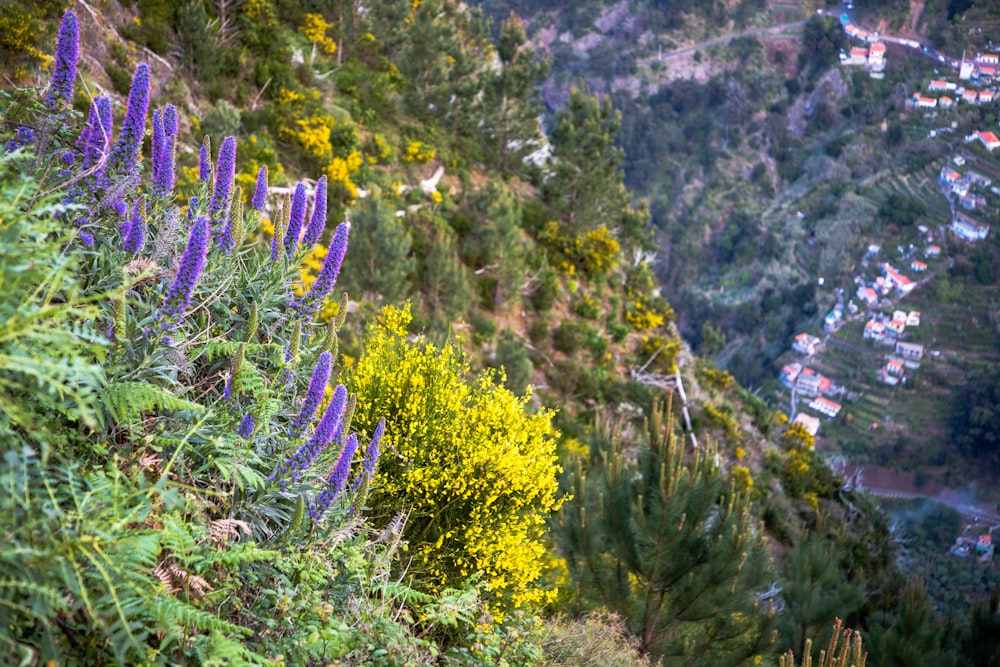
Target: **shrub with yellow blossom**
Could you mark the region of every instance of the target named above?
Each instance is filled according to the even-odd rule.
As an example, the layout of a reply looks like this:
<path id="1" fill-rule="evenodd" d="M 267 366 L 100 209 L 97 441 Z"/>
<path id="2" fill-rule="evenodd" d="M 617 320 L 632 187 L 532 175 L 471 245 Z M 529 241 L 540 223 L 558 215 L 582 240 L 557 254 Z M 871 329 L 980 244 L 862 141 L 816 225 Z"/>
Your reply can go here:
<path id="1" fill-rule="evenodd" d="M 410 311 L 387 307 L 380 322 L 369 328 L 365 350 L 349 380 L 350 389 L 358 395 L 357 428 L 366 433 L 375 427 L 366 414 L 386 416 L 385 452 L 369 500 L 373 514 L 390 519 L 396 512 L 410 512 L 404 536 L 414 557 L 408 573 L 417 575 L 419 585 L 434 593 L 482 572 L 500 613 L 521 605 L 549 601 L 556 593 L 539 585 L 546 550 L 542 535 L 546 515 L 558 508 L 556 440 L 550 411 L 528 412 L 527 401 L 496 384 L 489 372 L 467 381 L 468 365 L 457 345 L 410 344 L 406 339 Z"/>
<path id="2" fill-rule="evenodd" d="M 307 13 L 304 18 L 304 23 L 299 31 L 313 44 L 314 50 L 317 46 L 327 55 L 333 55 L 336 51 L 337 45 L 333 40 L 326 36 L 326 32 L 334 24 L 328 23 L 321 14 L 313 13 Z"/>
<path id="3" fill-rule="evenodd" d="M 416 140 L 409 140 L 406 145 L 403 157 L 404 161 L 409 162 L 424 163 L 433 159 L 436 155 L 436 151 L 433 147 Z"/>

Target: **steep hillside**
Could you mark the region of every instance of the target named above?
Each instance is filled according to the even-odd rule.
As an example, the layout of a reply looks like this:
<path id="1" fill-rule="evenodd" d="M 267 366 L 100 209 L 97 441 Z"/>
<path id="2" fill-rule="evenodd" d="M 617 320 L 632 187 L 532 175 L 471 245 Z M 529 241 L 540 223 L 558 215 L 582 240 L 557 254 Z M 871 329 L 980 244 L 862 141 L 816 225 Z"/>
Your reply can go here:
<path id="1" fill-rule="evenodd" d="M 61 5 L 17 4 L 0 9 L 2 25 L 23 27 L 3 42 L 8 79 L 41 85 L 36 91 L 10 87 L 3 94 L 3 273 L 0 405 L 4 487 L 18 489 L 0 508 L 8 535 L 0 549 L 4 660 L 72 663 L 233 664 L 578 664 L 599 654 L 606 664 L 762 664 L 787 650 L 826 645 L 837 617 L 871 632 L 879 658 L 905 660 L 898 637 L 908 631 L 950 658 L 967 655 L 929 617 L 914 631 L 905 624 L 927 606 L 900 574 L 887 519 L 867 497 L 830 471 L 810 434 L 681 342 L 681 329 L 736 370 L 741 346 L 774 347 L 800 323 L 799 305 L 818 301 L 811 270 L 845 264 L 860 241 L 832 242 L 874 216 L 877 198 L 845 185 L 851 168 L 881 173 L 878 157 L 834 141 L 847 131 L 835 112 L 869 83 L 824 67 L 842 32 L 827 21 L 809 22 L 816 48 L 799 52 L 799 90 L 763 65 L 792 53 L 785 45 L 768 50 L 749 36 L 716 45 L 731 58 L 683 85 L 666 76 L 633 99 L 658 104 L 642 134 L 636 105 L 620 118 L 610 101 L 574 85 L 558 91 L 561 106 L 540 133 L 538 80 L 548 71 L 516 14 L 489 28 L 480 14 L 447 0 L 336 3 L 254 0 L 238 4 L 141 0 L 123 5 L 76 3 L 61 25 L 54 62 L 46 54 Z M 774 14 L 755 3 L 689 3 L 634 19 L 627 5 L 566 4 L 567 16 L 614 36 L 604 49 L 659 25 L 711 38 L 724 15 L 732 31 Z M 765 336 L 748 310 L 740 341 L 729 316 L 770 297 L 786 319 Z M 717 287 L 720 309 L 704 321 L 690 308 L 679 321 L 657 282 L 658 275 L 686 308 Z M 650 143 L 651 207 L 625 187 L 644 173 L 618 143 L 641 156 L 642 137 Z M 975 648 L 988 636 L 993 610 L 981 608 L 959 637 Z M 732 126 L 760 122 L 752 133 L 723 132 L 714 111 L 731 104 Z M 764 156 L 773 160 L 754 178 L 749 155 Z M 684 183 L 657 180 L 674 168 Z"/>

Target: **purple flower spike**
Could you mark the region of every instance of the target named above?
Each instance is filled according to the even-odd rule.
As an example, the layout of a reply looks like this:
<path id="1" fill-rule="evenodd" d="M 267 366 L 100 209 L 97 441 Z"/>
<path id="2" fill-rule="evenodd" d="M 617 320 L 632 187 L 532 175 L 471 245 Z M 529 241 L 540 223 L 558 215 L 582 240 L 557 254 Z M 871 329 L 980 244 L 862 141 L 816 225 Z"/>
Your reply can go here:
<path id="1" fill-rule="evenodd" d="M 181 259 L 174 282 L 168 290 L 158 315 L 163 329 L 171 329 L 181 318 L 189 305 L 191 295 L 205 267 L 210 235 L 210 227 L 208 218 L 202 215 L 192 225 L 186 247 Z"/>
<path id="2" fill-rule="evenodd" d="M 373 434 L 366 451 L 363 463 L 363 472 L 366 480 L 370 481 L 375 472 L 380 454 L 380 443 L 385 431 L 385 419 L 381 418 Z"/>
<path id="3" fill-rule="evenodd" d="M 146 207 L 145 202 L 142 198 L 138 198 L 133 204 L 131 220 L 127 227 L 125 232 L 123 246 L 126 251 L 137 255 L 143 248 L 145 241 L 146 215 Z"/>
<path id="4" fill-rule="evenodd" d="M 268 169 L 267 165 L 262 165 L 259 170 L 255 190 L 251 202 L 252 207 L 258 212 L 263 210 L 265 206 L 268 189 Z"/>
<path id="5" fill-rule="evenodd" d="M 310 315 L 318 309 L 335 284 L 347 249 L 349 230 L 349 224 L 341 223 L 335 231 L 322 267 L 310 290 L 301 301 L 291 305 L 306 315 Z"/>
<path id="6" fill-rule="evenodd" d="M 306 210 L 306 190 L 304 184 L 298 183 L 295 189 L 291 205 L 289 223 L 285 233 L 285 246 L 286 254 L 290 256 L 296 252 L 298 245 Z"/>
<path id="7" fill-rule="evenodd" d="M 251 413 L 245 413 L 242 418 L 237 433 L 239 436 L 245 440 L 249 439 L 252 435 L 255 429 L 255 419 Z"/>
<path id="8" fill-rule="evenodd" d="M 162 198 L 169 197 L 175 182 L 175 167 L 174 160 L 176 136 L 166 136 L 164 145 L 162 151 L 158 173 L 154 177 L 153 188 L 156 195 Z"/>
<path id="9" fill-rule="evenodd" d="M 319 240 L 326 225 L 327 219 L 327 176 L 323 175 L 318 181 L 315 193 L 312 214 L 304 235 L 302 242 L 306 249 L 310 248 Z"/>
<path id="10" fill-rule="evenodd" d="M 161 164 L 165 139 L 162 110 L 158 109 L 153 111 L 152 120 L 151 159 L 152 168 L 151 172 L 154 183 L 161 168 Z"/>
<path id="11" fill-rule="evenodd" d="M 58 33 L 53 74 L 44 102 L 46 108 L 53 114 L 61 114 L 71 106 L 76 77 L 79 52 L 79 30 L 76 14 L 72 11 L 67 11 L 64 16 Z"/>
<path id="12" fill-rule="evenodd" d="M 337 464 L 327 480 L 327 485 L 319 495 L 310 508 L 310 514 L 314 521 L 319 522 L 332 505 L 345 486 L 349 476 L 351 464 L 358 446 L 358 440 L 356 435 L 352 434 L 348 439 L 338 459 Z"/>
<path id="13" fill-rule="evenodd" d="M 84 157 L 82 167 L 84 171 L 96 169 L 84 182 L 84 189 L 89 190 L 91 195 L 95 195 L 93 190 L 104 188 L 104 172 L 112 137 L 112 107 L 111 100 L 106 97 L 95 97 L 92 101 L 89 113 L 84 150 Z"/>
<path id="14" fill-rule="evenodd" d="M 176 107 L 172 104 L 167 104 L 164 109 L 163 114 L 164 131 L 166 136 L 178 136 L 178 117 Z"/>
<path id="15" fill-rule="evenodd" d="M 331 372 L 332 357 L 330 352 L 323 352 L 319 357 L 310 381 L 304 402 L 299 414 L 292 422 L 290 429 L 290 438 L 294 439 L 300 436 L 305 429 L 306 425 L 311 421 L 328 385 Z"/>
<path id="16" fill-rule="evenodd" d="M 211 220 L 215 241 L 220 244 L 224 253 L 229 254 L 233 246 L 230 215 L 233 179 L 235 175 L 236 141 L 234 137 L 230 136 L 224 139 L 220 148 L 217 162 L 214 192 L 209 204 L 208 213 Z"/>
<path id="17" fill-rule="evenodd" d="M 199 179 L 207 183 L 211 178 L 211 143 L 210 136 L 206 135 L 199 151 Z"/>
<path id="18" fill-rule="evenodd" d="M 150 89 L 150 74 L 147 64 L 141 63 L 136 69 L 129 95 L 125 119 L 121 131 L 115 143 L 109 160 L 107 174 L 109 178 L 124 178 L 129 176 L 136 167 L 146 126 L 146 119 L 148 112 Z"/>
<path id="19" fill-rule="evenodd" d="M 343 385 L 338 385 L 326 410 L 309 440 L 300 446 L 294 455 L 285 461 L 281 469 L 282 474 L 292 472 L 292 483 L 297 482 L 302 472 L 308 469 L 317 456 L 319 456 L 334 438 L 335 433 L 341 426 L 347 401 L 347 391 Z M 282 488 L 286 488 L 287 480 L 282 476 Z"/>

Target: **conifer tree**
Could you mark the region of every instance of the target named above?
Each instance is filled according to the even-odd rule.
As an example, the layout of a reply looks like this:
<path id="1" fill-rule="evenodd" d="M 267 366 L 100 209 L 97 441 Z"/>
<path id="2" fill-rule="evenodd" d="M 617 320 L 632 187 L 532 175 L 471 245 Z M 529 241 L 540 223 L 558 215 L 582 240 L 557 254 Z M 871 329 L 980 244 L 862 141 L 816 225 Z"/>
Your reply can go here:
<path id="1" fill-rule="evenodd" d="M 935 618 L 926 597 L 922 580 L 914 580 L 907 583 L 902 592 L 893 614 L 875 615 L 875 622 L 866 637 L 866 645 L 871 655 L 872 663 L 881 667 L 954 667 L 957 659 L 942 648 L 945 630 L 939 620 Z"/>
<path id="2" fill-rule="evenodd" d="M 359 201 L 351 213 L 351 252 L 346 255 L 342 280 L 349 293 L 377 302 L 399 303 L 407 296 L 410 286 L 409 280 L 415 268 L 415 261 L 411 254 L 411 241 L 407 230 L 391 209 L 379 198 L 373 196 Z"/>
<path id="3" fill-rule="evenodd" d="M 527 37 L 523 20 L 512 10 L 509 17 L 503 21 L 499 35 L 498 54 L 500 64 L 499 68 L 486 68 L 481 73 L 481 105 L 482 121 L 479 125 L 480 136 L 486 141 L 487 158 L 504 176 L 517 173 L 526 155 L 539 148 L 540 130 L 537 118 L 543 113 L 534 87 L 548 72 L 549 62 L 536 59 L 534 49 L 526 47 Z"/>
<path id="4" fill-rule="evenodd" d="M 860 587 L 845 578 L 838 564 L 832 545 L 821 543 L 817 534 L 811 533 L 800 538 L 787 558 L 783 570 L 783 585 L 781 595 L 784 605 L 779 624 L 782 647 L 790 647 L 799 655 L 805 654 L 807 642 L 818 648 L 827 644 L 831 627 L 837 618 L 849 616 L 859 610 L 866 601 Z"/>
<path id="5" fill-rule="evenodd" d="M 579 600 L 592 594 L 592 605 L 603 606 L 623 616 L 643 652 L 693 665 L 718 666 L 752 664 L 760 660 L 770 640 L 768 606 L 757 598 L 772 574 L 764 537 L 751 517 L 749 499 L 734 490 L 715 460 L 717 451 L 712 445 L 685 457 L 683 445 L 661 407 L 654 405 L 643 441 L 632 442 L 613 435 L 606 424 L 598 423 L 587 470 L 581 462 L 571 479 L 573 499 L 563 509 L 559 529 Z"/>

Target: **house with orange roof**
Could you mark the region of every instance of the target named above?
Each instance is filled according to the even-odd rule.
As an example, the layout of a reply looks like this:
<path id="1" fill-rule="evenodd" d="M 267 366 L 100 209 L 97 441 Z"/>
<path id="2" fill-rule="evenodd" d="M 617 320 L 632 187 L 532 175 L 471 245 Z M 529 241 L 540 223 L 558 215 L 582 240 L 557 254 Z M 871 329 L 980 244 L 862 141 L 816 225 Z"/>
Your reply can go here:
<path id="1" fill-rule="evenodd" d="M 877 302 L 878 298 L 877 294 L 873 288 L 862 285 L 858 287 L 856 295 L 859 300 L 865 303 L 869 307 L 873 305 Z"/>
<path id="2" fill-rule="evenodd" d="M 919 108 L 935 108 L 937 105 L 937 98 L 924 97 L 919 95 L 915 93 L 913 98 L 916 106 Z"/>
<path id="3" fill-rule="evenodd" d="M 906 325 L 905 319 L 891 319 L 886 325 L 887 330 L 894 332 L 895 334 L 900 335 L 905 331 Z"/>
<path id="4" fill-rule="evenodd" d="M 969 89 L 963 92 L 961 96 L 963 102 L 970 104 L 977 103 L 978 99 L 978 91 Z"/>
<path id="5" fill-rule="evenodd" d="M 837 417 L 842 407 L 840 404 L 823 397 L 818 397 L 809 403 L 809 407 L 814 410 L 831 418 Z"/>
<path id="6" fill-rule="evenodd" d="M 951 229 L 957 236 L 966 241 L 973 242 L 983 240 L 987 237 L 990 228 L 977 220 L 957 210 L 954 215 L 953 221 Z"/>
<path id="7" fill-rule="evenodd" d="M 991 152 L 997 148 L 1000 148 L 1000 139 L 993 132 L 987 131 L 975 131 L 973 134 L 966 137 L 966 142 L 978 141 L 984 145 L 987 150 Z"/>
<path id="8" fill-rule="evenodd" d="M 943 109 L 950 109 L 954 105 L 954 101 L 951 97 L 947 96 L 943 96 L 938 99 L 938 105 Z"/>
<path id="9" fill-rule="evenodd" d="M 941 255 L 941 250 L 940 246 L 936 245 L 931 245 L 926 248 L 924 252 L 925 258 L 932 258 L 930 257 L 939 258 Z"/>
<path id="10" fill-rule="evenodd" d="M 798 377 L 802 370 L 802 365 L 798 363 L 791 363 L 782 368 L 780 376 L 780 382 L 790 388 L 794 385 Z"/>
<path id="11" fill-rule="evenodd" d="M 946 166 L 941 169 L 941 180 L 945 183 L 954 183 L 961 178 L 961 173 Z"/>
<path id="12" fill-rule="evenodd" d="M 841 53 L 840 57 L 841 63 L 845 65 L 855 65 L 860 66 L 866 64 L 868 59 L 868 49 L 859 47 L 854 47 L 846 54 Z"/>
<path id="13" fill-rule="evenodd" d="M 911 279 L 900 273 L 888 263 L 884 263 L 885 280 L 891 287 L 896 289 L 902 294 L 909 293 L 915 286 Z"/>
<path id="14" fill-rule="evenodd" d="M 891 359 L 886 362 L 886 368 L 887 372 L 897 376 L 901 376 L 905 373 L 905 368 L 902 361 L 895 359 Z"/>
<path id="15" fill-rule="evenodd" d="M 946 91 L 949 90 L 949 85 L 947 81 L 941 80 L 931 80 L 928 86 L 928 90 L 934 92 Z"/>
<path id="16" fill-rule="evenodd" d="M 869 60 L 868 64 L 873 67 L 879 67 L 884 66 L 884 58 L 886 51 L 886 47 L 884 43 L 880 42 L 876 42 L 869 48 Z"/>
<path id="17" fill-rule="evenodd" d="M 921 311 L 910 311 L 906 317 L 906 322 L 907 326 L 916 327 L 920 325 L 921 315 Z"/>
<path id="18" fill-rule="evenodd" d="M 911 270 L 915 272 L 923 272 L 927 270 L 927 264 L 921 261 L 917 260 L 912 260 L 910 266 Z"/>
<path id="19" fill-rule="evenodd" d="M 988 104 L 993 102 L 994 98 L 994 92 L 990 90 L 980 90 L 978 96 L 978 104 Z"/>
<path id="20" fill-rule="evenodd" d="M 990 64 L 1000 64 L 1000 54 L 995 54 L 988 53 L 984 54 L 978 54 L 976 59 L 979 63 Z"/>
<path id="21" fill-rule="evenodd" d="M 792 348 L 796 351 L 806 355 L 814 355 L 821 344 L 820 339 L 807 333 L 800 333 L 795 337 L 795 341 Z"/>
<path id="22" fill-rule="evenodd" d="M 885 329 L 885 325 L 883 322 L 876 320 L 869 320 L 866 324 L 864 330 L 864 339 L 878 339 L 884 336 Z"/>

